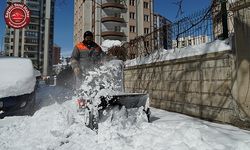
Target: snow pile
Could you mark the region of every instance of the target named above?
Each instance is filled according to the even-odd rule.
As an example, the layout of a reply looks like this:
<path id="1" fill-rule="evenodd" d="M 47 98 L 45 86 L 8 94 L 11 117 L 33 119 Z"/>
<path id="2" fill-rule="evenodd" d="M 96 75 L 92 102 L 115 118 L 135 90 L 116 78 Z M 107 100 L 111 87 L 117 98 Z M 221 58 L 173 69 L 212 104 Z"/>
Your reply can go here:
<path id="1" fill-rule="evenodd" d="M 178 59 L 182 58 L 187 57 L 195 56 L 204 54 L 209 53 L 217 52 L 222 51 L 226 51 L 231 50 L 231 46 L 228 44 L 228 40 L 223 41 L 217 40 L 215 41 L 210 43 L 206 43 L 198 45 L 183 48 L 167 50 L 163 49 L 156 51 L 152 54 L 146 57 L 139 57 L 132 60 L 127 60 L 125 63 L 126 66 L 133 66 L 138 65 L 147 64 L 169 60 Z"/>
<path id="2" fill-rule="evenodd" d="M 2 57 L 4 58 L 0 58 L 0 72 L 1 70 L 0 77 L 0 98 L 5 97 L 12 96 L 16 96 L 24 94 L 31 93 L 34 89 L 35 84 L 36 80 L 35 77 L 32 63 L 30 59 L 20 58 L 14 58 Z"/>
<path id="3" fill-rule="evenodd" d="M 114 46 L 121 46 L 121 41 L 117 40 L 106 40 L 102 42 L 101 47 L 104 52 L 107 52 L 109 48 L 113 47 Z"/>
<path id="4" fill-rule="evenodd" d="M 73 101 L 68 101 L 60 105 L 58 103 L 42 108 L 38 111 L 31 117 L 11 117 L 0 120 L 0 149 L 6 150 L 11 149 L 22 150 L 55 149 L 93 149 L 101 149 L 96 146 L 96 133 L 84 126 L 84 122 L 82 120 L 82 116 L 79 116 L 76 111 L 76 107 L 74 101 Z"/>
<path id="5" fill-rule="evenodd" d="M 94 67 L 94 68 L 88 71 L 82 73 L 84 78 L 81 80 L 83 81 L 80 88 L 80 93 L 79 93 L 83 98 L 92 100 L 93 103 L 96 107 L 100 102 L 100 97 L 110 95 L 117 94 L 121 92 L 122 92 L 122 85 L 123 81 L 122 80 L 122 76 L 123 62 L 119 60 L 112 60 L 104 63 L 104 65 Z"/>

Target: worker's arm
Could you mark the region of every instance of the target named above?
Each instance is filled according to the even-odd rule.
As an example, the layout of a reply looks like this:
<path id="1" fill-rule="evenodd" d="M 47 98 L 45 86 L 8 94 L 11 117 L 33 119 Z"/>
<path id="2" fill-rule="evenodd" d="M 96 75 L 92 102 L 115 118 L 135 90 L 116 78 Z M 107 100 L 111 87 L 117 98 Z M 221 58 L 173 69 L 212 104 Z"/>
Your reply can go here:
<path id="1" fill-rule="evenodd" d="M 80 75 L 80 66 L 79 62 L 80 58 L 80 54 L 78 48 L 75 46 L 72 53 L 71 58 L 71 66 L 75 74 L 76 75 Z"/>
<path id="2" fill-rule="evenodd" d="M 97 56 L 101 57 L 105 54 L 102 49 L 99 45 L 95 43 L 95 51 L 97 52 Z"/>

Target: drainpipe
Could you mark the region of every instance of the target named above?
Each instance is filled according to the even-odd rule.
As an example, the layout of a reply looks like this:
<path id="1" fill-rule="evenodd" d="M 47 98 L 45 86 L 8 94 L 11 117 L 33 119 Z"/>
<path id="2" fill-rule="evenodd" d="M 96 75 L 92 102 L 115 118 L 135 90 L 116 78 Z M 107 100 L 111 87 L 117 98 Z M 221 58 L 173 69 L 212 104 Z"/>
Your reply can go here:
<path id="1" fill-rule="evenodd" d="M 45 25 L 44 40 L 44 55 L 43 70 L 43 75 L 46 76 L 48 75 L 48 65 L 49 61 L 48 58 L 49 60 L 48 54 L 49 56 L 49 29 L 50 25 L 49 27 L 50 19 L 51 4 L 51 0 L 46 0 L 46 4 L 45 19 Z"/>
<path id="2" fill-rule="evenodd" d="M 21 57 L 24 57 L 24 44 L 25 40 L 24 42 L 25 39 L 24 34 L 25 36 L 24 31 L 25 33 L 25 28 L 22 28 L 22 33 L 21 40 L 22 38 L 21 45 Z M 23 0 L 23 3 L 26 4 L 26 0 Z"/>
<path id="3" fill-rule="evenodd" d="M 139 28 L 138 29 L 139 20 L 138 9 L 139 1 L 141 0 L 136 0 L 136 33 L 138 37 L 139 32 L 138 34 Z"/>

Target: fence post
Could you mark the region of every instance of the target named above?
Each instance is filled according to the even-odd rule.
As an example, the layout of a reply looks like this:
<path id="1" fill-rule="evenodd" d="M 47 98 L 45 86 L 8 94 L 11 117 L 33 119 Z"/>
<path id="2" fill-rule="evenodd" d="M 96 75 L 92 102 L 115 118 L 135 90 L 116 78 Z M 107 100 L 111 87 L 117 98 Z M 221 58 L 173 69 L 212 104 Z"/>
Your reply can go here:
<path id="1" fill-rule="evenodd" d="M 228 30 L 227 15 L 227 8 L 226 3 L 227 5 L 227 0 L 220 0 L 221 6 L 222 21 L 223 31 L 223 39 L 229 38 L 228 37 Z"/>

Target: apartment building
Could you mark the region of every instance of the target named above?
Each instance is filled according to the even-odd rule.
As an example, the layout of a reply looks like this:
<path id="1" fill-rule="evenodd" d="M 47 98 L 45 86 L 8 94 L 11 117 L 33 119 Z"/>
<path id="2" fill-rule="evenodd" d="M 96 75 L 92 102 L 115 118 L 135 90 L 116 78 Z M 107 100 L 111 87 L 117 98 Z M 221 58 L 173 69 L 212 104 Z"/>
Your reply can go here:
<path id="1" fill-rule="evenodd" d="M 107 39 L 113 40 L 128 41 L 135 38 L 135 37 L 147 34 L 153 31 L 153 0 L 93 0 L 89 1 L 79 0 L 74 0 L 74 44 L 75 44 L 83 40 L 83 35 L 85 31 L 89 30 L 94 32 L 95 40 L 98 44 Z"/>
<path id="2" fill-rule="evenodd" d="M 171 26 L 172 22 L 166 18 L 162 16 L 159 14 L 154 14 L 154 49 L 171 49 L 172 47 L 172 41 Z"/>
<path id="3" fill-rule="evenodd" d="M 28 57 L 33 61 L 34 67 L 43 72 L 43 75 L 49 75 L 52 69 L 52 60 L 53 40 L 54 34 L 53 36 L 54 26 L 54 10 L 55 0 L 7 0 L 8 3 L 21 2 L 27 5 L 31 12 L 30 24 L 26 27 L 22 29 L 14 29 L 7 26 L 6 27 L 4 42 L 4 47 L 6 51 L 6 55 L 10 56 L 23 57 Z"/>
<path id="4" fill-rule="evenodd" d="M 198 36 L 191 36 L 183 37 L 178 39 L 178 43 L 178 45 L 176 40 L 174 40 L 172 42 L 172 48 L 181 48 L 189 46 L 200 45 L 198 44 L 206 43 L 212 40 L 208 38 L 210 37 L 206 35 L 200 35 Z"/>
<path id="5" fill-rule="evenodd" d="M 53 65 L 56 65 L 60 63 L 61 51 L 61 47 L 60 47 L 56 44 L 54 44 L 53 48 L 53 52 L 52 59 Z"/>
<path id="6" fill-rule="evenodd" d="M 234 33 L 234 29 L 233 27 L 234 23 L 233 16 L 233 12 L 229 10 L 230 4 L 231 4 L 236 0 L 229 0 L 229 1 L 224 3 L 225 6 L 224 7 L 223 5 L 222 1 L 218 0 L 214 0 L 212 1 L 213 5 L 212 11 L 213 27 L 213 31 L 215 39 L 219 39 L 219 38 L 223 37 L 223 32 L 228 32 L 229 35 Z M 227 29 L 223 29 L 223 25 L 225 28 Z M 223 19 L 224 20 L 224 24 L 223 21 Z M 224 19 L 223 18 L 224 16 Z"/>

